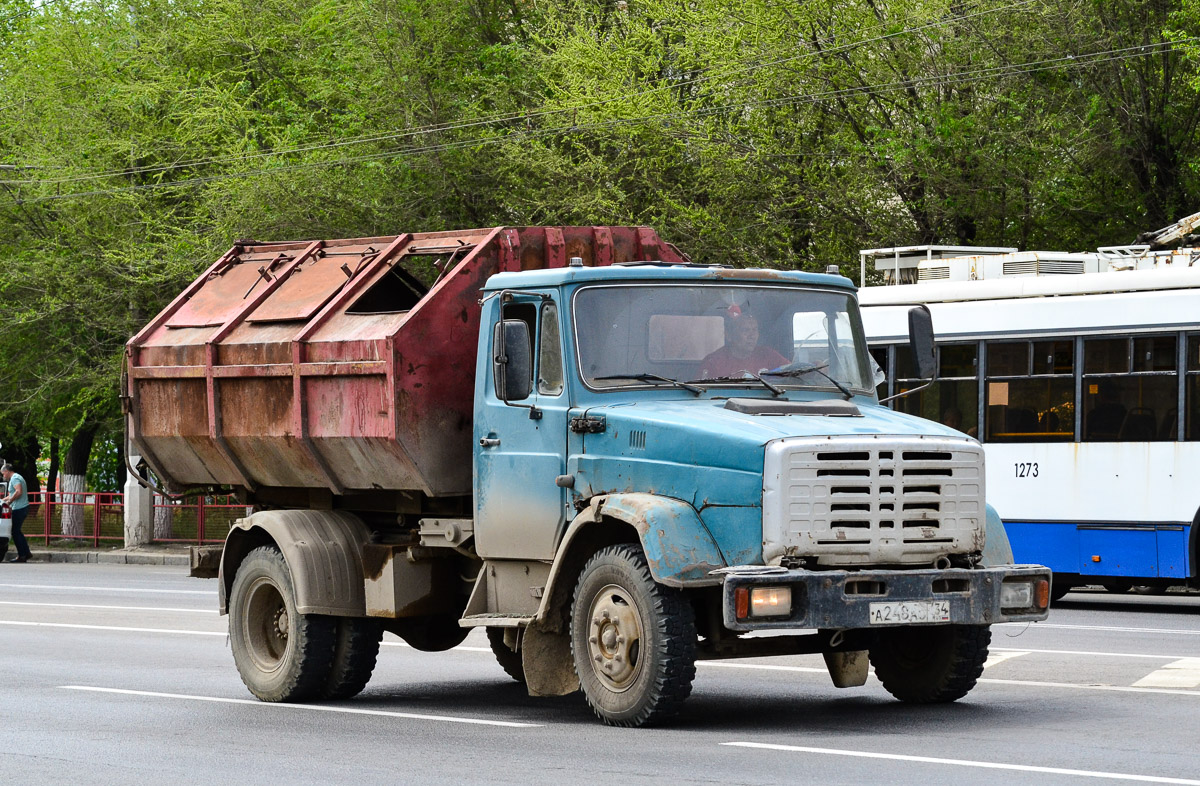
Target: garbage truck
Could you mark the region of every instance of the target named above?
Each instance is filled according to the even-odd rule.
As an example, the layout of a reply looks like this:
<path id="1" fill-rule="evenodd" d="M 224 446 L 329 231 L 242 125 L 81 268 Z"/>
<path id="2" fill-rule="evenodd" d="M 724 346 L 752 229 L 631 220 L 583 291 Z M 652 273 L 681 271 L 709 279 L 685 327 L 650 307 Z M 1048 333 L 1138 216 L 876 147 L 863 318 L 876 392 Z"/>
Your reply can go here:
<path id="1" fill-rule="evenodd" d="M 977 441 L 951 428 L 895 411 L 880 403 L 852 283 L 841 275 L 694 263 L 649 227 L 511 227 L 306 242 L 238 242 L 127 343 L 123 401 L 131 447 L 167 494 L 234 490 L 250 513 L 232 524 L 223 546 L 193 549 L 192 575 L 215 577 L 236 669 L 252 694 L 265 701 L 346 700 L 368 684 L 385 631 L 424 651 L 448 651 L 481 626 L 501 667 L 536 697 L 580 692 L 603 723 L 636 727 L 668 719 L 691 693 L 697 660 L 821 653 L 837 687 L 864 686 L 871 667 L 885 689 L 905 702 L 949 702 L 968 694 L 983 669 L 993 624 L 1047 618 L 1051 573 L 1039 565 L 1013 565 L 1002 524 L 985 500 L 983 452 Z M 921 376 L 933 378 L 933 332 L 927 309 L 910 313 L 911 356 Z"/>

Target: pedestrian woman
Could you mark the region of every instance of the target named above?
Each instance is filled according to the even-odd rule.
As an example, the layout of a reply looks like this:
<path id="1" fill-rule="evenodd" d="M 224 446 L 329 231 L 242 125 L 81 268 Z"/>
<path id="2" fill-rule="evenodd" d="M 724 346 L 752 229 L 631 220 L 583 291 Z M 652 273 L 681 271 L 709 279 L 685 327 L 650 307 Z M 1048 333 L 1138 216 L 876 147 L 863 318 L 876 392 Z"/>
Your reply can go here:
<path id="1" fill-rule="evenodd" d="M 11 464 L 5 462 L 0 468 L 0 473 L 7 484 L 8 494 L 1 499 L 10 506 L 12 511 L 12 530 L 11 537 L 18 554 L 8 562 L 17 563 L 23 563 L 27 562 L 31 554 L 27 541 L 21 530 L 22 525 L 28 513 L 29 505 L 26 482 L 22 476 L 15 472 Z M 4 551 L 0 553 L 1 560 L 7 550 L 7 541 L 4 546 Z"/>

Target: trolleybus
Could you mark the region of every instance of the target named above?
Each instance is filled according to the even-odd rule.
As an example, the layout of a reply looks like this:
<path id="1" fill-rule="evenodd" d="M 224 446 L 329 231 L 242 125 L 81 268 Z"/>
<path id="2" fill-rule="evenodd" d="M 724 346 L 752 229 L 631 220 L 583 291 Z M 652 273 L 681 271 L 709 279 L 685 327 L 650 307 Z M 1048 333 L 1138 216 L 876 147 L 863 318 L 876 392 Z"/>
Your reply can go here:
<path id="1" fill-rule="evenodd" d="M 930 387 L 894 401 L 894 407 L 946 423 L 980 440 L 986 448 L 988 497 L 1005 522 L 1017 562 L 1048 564 L 1055 573 L 1055 596 L 1086 583 L 1117 589 L 1200 584 L 1200 248 L 1160 251 L 1134 246 L 1071 254 L 923 246 L 862 252 L 895 284 L 861 289 L 860 302 L 873 358 L 887 373 L 880 397 L 919 386 L 905 343 L 907 310 L 915 303 L 930 306 L 938 339 L 938 380 Z"/>

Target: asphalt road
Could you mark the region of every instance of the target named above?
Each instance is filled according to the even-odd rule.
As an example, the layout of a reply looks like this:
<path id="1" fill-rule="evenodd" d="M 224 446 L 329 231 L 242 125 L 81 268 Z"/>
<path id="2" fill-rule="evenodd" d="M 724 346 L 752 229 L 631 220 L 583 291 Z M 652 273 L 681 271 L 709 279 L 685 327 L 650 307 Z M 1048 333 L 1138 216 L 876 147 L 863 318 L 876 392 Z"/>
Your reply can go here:
<path id="1" fill-rule="evenodd" d="M 449 653 L 421 654 L 387 635 L 371 685 L 356 700 L 322 705 L 269 705 L 252 700 L 234 669 L 225 634 L 225 619 L 215 612 L 215 581 L 187 579 L 183 568 L 79 564 L 0 565 L 0 783 L 184 784 L 189 783 L 478 783 L 495 784 L 628 783 L 1015 784 L 1136 782 L 1200 784 L 1197 724 L 1200 707 L 1200 596 L 1159 597 L 1072 592 L 1043 624 L 994 627 L 991 661 L 979 686 L 953 706 L 913 707 L 893 701 L 873 677 L 863 689 L 833 688 L 819 655 L 699 664 L 693 696 L 669 728 L 610 729 L 595 721 L 579 696 L 533 700 L 496 665 L 480 632 Z"/>

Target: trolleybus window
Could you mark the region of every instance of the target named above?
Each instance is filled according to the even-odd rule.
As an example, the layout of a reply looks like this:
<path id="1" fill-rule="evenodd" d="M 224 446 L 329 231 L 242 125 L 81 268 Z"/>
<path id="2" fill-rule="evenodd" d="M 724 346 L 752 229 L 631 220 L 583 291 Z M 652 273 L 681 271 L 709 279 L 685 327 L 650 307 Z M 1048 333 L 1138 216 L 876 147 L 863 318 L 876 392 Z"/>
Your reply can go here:
<path id="1" fill-rule="evenodd" d="M 925 390 L 895 401 L 898 410 L 940 422 L 972 436 L 978 436 L 978 425 L 977 343 L 942 345 L 938 347 L 938 381 Z M 896 349 L 897 393 L 922 385 L 925 381 L 915 378 L 910 348 L 900 344 Z"/>
<path id="2" fill-rule="evenodd" d="M 1200 335 L 1192 335 L 1187 338 L 1186 383 L 1186 427 L 1185 438 L 1190 441 L 1200 441 Z"/>
<path id="3" fill-rule="evenodd" d="M 1074 362 L 1073 342 L 1065 340 L 1051 341 L 989 342 L 986 346 L 987 368 L 985 392 L 987 405 L 986 418 L 986 440 L 996 442 L 1031 442 L 1072 441 L 1074 437 L 1075 409 Z"/>
<path id="4" fill-rule="evenodd" d="M 1171 441 L 1176 439 L 1178 419 L 1178 378 L 1176 370 L 1176 335 L 1135 337 L 1084 339 L 1083 396 L 1084 400 L 1083 441 Z"/>
<path id="5" fill-rule="evenodd" d="M 888 372 L 888 353 L 886 347 L 875 347 L 870 349 L 870 354 L 875 363 L 883 372 L 885 376 L 884 380 L 876 386 L 876 390 L 878 398 L 882 399 L 888 396 L 888 387 L 890 383 L 890 379 L 892 375 Z"/>

